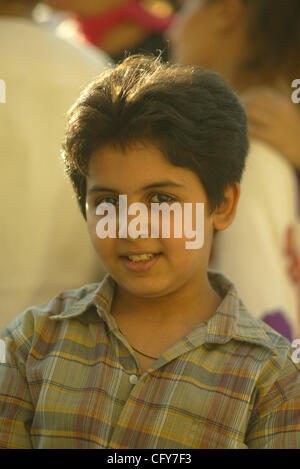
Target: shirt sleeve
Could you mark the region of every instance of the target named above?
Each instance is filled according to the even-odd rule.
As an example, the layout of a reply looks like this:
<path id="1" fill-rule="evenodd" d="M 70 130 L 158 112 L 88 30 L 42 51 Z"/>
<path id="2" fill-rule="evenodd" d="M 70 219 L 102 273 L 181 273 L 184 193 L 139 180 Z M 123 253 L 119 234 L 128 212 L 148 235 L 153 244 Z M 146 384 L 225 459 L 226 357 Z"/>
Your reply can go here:
<path id="1" fill-rule="evenodd" d="M 284 375 L 277 379 L 269 390 L 264 392 L 264 397 L 258 397 L 249 421 L 246 443 L 249 449 L 295 449 L 300 448 L 300 367 L 289 359 L 289 362 L 284 371 Z"/>
<path id="2" fill-rule="evenodd" d="M 30 323 L 30 314 L 23 314 L 22 321 L 16 320 L 0 334 L 0 448 L 5 449 L 28 449 L 32 448 L 30 434 L 30 430 L 34 413 L 34 408 L 26 377 L 26 363 L 32 335 Z"/>

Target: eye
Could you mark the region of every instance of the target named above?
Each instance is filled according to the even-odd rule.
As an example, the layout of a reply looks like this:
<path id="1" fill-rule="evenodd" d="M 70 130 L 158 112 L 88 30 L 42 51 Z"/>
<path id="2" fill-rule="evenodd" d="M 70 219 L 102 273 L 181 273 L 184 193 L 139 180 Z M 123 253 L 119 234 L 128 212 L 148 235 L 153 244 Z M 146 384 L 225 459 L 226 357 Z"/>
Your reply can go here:
<path id="1" fill-rule="evenodd" d="M 156 194 L 152 194 L 151 198 L 150 196 L 150 201 L 153 203 L 167 203 L 175 201 L 174 197 L 171 196 L 167 194 L 163 193 L 154 193 Z"/>
<path id="2" fill-rule="evenodd" d="M 116 206 L 118 202 L 118 199 L 114 197 L 111 197 L 107 196 L 105 197 L 97 198 L 96 202 L 95 200 L 95 204 L 96 208 L 99 204 L 112 204 Z"/>

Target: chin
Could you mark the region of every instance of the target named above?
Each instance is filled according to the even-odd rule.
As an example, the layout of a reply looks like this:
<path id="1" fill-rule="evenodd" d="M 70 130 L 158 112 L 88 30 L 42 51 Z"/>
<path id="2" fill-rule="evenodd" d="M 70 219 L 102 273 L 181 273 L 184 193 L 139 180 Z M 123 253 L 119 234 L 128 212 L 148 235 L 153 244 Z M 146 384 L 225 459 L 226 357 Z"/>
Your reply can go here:
<path id="1" fill-rule="evenodd" d="M 149 278 L 138 278 L 133 280 L 119 283 L 120 286 L 125 289 L 132 294 L 139 297 L 144 298 L 158 298 L 166 295 L 172 291 L 171 283 L 166 281 L 162 282 L 157 279 Z"/>

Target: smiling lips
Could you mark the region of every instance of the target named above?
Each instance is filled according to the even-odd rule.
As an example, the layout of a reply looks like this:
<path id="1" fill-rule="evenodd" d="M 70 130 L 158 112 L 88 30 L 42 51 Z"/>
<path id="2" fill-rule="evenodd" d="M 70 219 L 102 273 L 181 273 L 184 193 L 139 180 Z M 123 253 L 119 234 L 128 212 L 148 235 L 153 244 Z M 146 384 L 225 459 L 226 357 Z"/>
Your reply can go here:
<path id="1" fill-rule="evenodd" d="M 141 253 L 129 254 L 120 256 L 127 268 L 132 271 L 137 272 L 144 272 L 150 270 L 158 260 L 161 254 L 162 253 Z"/>
<path id="2" fill-rule="evenodd" d="M 125 256 L 130 260 L 136 262 L 147 261 L 153 258 L 154 256 L 153 252 L 148 254 L 133 255 Z"/>

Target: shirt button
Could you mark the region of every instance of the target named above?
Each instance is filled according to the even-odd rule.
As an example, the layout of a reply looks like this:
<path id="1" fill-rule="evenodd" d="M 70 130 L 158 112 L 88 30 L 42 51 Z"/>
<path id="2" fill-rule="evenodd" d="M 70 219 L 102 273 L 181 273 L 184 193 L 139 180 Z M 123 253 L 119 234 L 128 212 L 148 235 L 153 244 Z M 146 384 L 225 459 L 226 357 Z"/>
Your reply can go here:
<path id="1" fill-rule="evenodd" d="M 137 384 L 138 380 L 138 377 L 137 376 L 133 374 L 134 375 L 130 375 L 129 379 L 130 383 L 134 385 Z"/>

